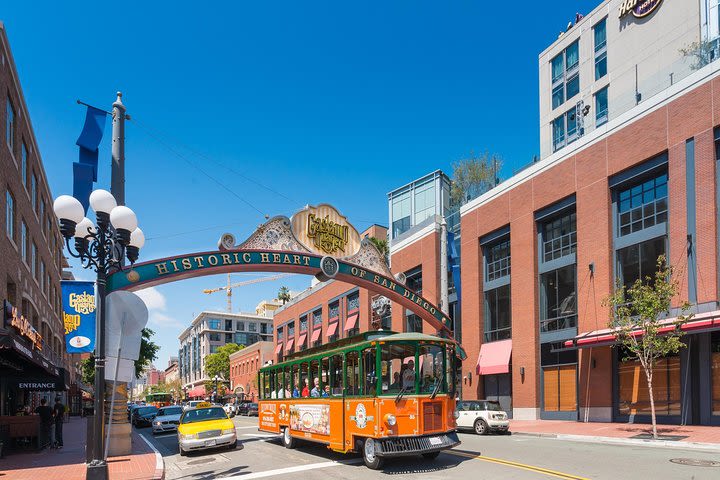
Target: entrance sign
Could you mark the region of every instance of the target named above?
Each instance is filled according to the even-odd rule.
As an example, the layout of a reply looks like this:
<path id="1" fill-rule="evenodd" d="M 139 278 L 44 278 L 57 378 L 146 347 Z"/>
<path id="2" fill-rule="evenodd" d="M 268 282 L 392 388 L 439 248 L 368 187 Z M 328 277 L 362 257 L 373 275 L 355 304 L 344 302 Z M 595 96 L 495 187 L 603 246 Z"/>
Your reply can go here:
<path id="1" fill-rule="evenodd" d="M 80 281 L 61 281 L 62 296 L 63 318 L 65 330 L 66 349 L 68 353 L 78 353 L 93 352 L 95 343 L 96 321 L 96 311 L 94 282 Z"/>
<path id="2" fill-rule="evenodd" d="M 430 324 L 443 335 L 452 338 L 449 318 L 434 304 L 406 287 L 390 270 L 384 257 L 368 239 L 360 239 L 355 229 L 332 207 L 328 205 L 309 207 L 294 215 L 292 219 L 282 216 L 272 218 L 262 225 L 243 243 L 236 245 L 234 235 L 224 233 L 219 242 L 219 250 L 181 255 L 137 264 L 129 271 L 119 271 L 107 277 L 107 293 L 122 290 L 134 291 L 156 285 L 199 276 L 237 272 L 283 272 L 313 275 L 322 280 L 334 279 L 362 287 L 381 295 L 411 310 Z M 327 250 L 332 250 L 336 253 L 329 256 Z"/>

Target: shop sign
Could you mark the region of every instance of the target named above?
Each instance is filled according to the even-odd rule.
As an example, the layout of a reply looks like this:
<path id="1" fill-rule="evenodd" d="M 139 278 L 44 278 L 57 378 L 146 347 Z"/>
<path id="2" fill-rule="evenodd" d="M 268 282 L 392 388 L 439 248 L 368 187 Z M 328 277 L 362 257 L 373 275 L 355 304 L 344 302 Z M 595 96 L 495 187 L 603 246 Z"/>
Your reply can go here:
<path id="1" fill-rule="evenodd" d="M 20 389 L 34 391 L 57 391 L 64 389 L 55 381 L 50 381 L 28 380 L 20 380 L 17 384 L 17 388 Z"/>
<path id="2" fill-rule="evenodd" d="M 61 281 L 62 292 L 63 318 L 67 353 L 81 353 L 92 352 L 94 348 L 96 323 L 96 310 L 94 286 L 94 282 L 66 281 Z"/>
<path id="3" fill-rule="evenodd" d="M 346 217 L 342 215 L 333 207 L 327 204 L 323 204 L 316 206 L 309 206 L 294 215 L 291 220 L 293 232 L 298 241 L 313 252 L 322 255 L 329 255 L 337 257 L 346 257 L 354 254 L 359 250 L 361 239 L 354 227 L 347 221 Z"/>
<path id="4" fill-rule="evenodd" d="M 27 319 L 19 313 L 17 308 L 13 306 L 8 301 L 4 301 L 4 307 L 5 327 L 12 327 L 22 336 L 30 340 L 34 347 L 38 350 L 42 350 L 42 337 Z"/>
<path id="5" fill-rule="evenodd" d="M 651 14 L 662 2 L 662 0 L 626 0 L 619 6 L 619 18 L 622 18 L 631 13 L 637 18 L 642 18 Z"/>

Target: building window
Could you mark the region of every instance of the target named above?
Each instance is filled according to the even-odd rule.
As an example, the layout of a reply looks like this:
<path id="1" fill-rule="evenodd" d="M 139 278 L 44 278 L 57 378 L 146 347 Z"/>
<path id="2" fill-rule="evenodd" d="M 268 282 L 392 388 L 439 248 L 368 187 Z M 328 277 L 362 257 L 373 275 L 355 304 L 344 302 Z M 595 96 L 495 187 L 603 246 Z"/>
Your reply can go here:
<path id="1" fill-rule="evenodd" d="M 390 313 L 387 314 L 382 316 L 381 319 L 381 328 L 384 330 L 392 330 L 392 317 Z"/>
<path id="2" fill-rule="evenodd" d="M 542 227 L 542 243 L 543 261 L 548 262 L 572 254 L 576 252 L 577 239 L 576 228 L 576 213 L 572 212 L 544 223 Z"/>
<path id="3" fill-rule="evenodd" d="M 233 321 L 231 320 L 227 320 L 226 318 L 225 323 L 225 330 L 228 331 L 232 331 L 233 329 Z"/>
<path id="4" fill-rule="evenodd" d="M 595 93 L 595 102 L 596 122 L 596 126 L 600 126 L 608 121 L 608 88 L 607 86 Z"/>
<path id="5" fill-rule="evenodd" d="M 648 276 L 652 278 L 657 270 L 657 260 L 660 255 L 664 255 L 666 251 L 665 244 L 665 236 L 649 240 L 617 250 L 617 273 L 621 284 L 628 288 L 634 284 L 638 279 L 644 279 Z"/>
<path id="6" fill-rule="evenodd" d="M 336 302 L 331 303 L 328 308 L 328 315 L 329 319 L 334 319 L 339 317 L 339 312 L 340 310 L 339 305 L 339 301 L 334 301 Z"/>
<path id="7" fill-rule="evenodd" d="M 220 333 L 218 333 L 214 332 L 216 333 L 209 333 L 209 340 L 212 341 L 220 341 Z"/>
<path id="8" fill-rule="evenodd" d="M 27 252 L 27 244 L 28 238 L 27 234 L 28 234 L 27 226 L 24 220 L 21 220 L 21 228 L 20 245 L 21 257 L 23 261 L 27 264 L 28 263 Z"/>
<path id="9" fill-rule="evenodd" d="M 511 259 L 510 254 L 510 242 L 508 238 L 485 249 L 486 275 L 486 281 L 492 281 L 500 279 L 504 277 L 510 277 L 511 269 L 510 263 Z"/>
<path id="10" fill-rule="evenodd" d="M 35 243 L 36 242 L 32 242 L 31 247 L 31 271 L 34 278 L 37 279 L 37 247 Z"/>
<path id="11" fill-rule="evenodd" d="M 548 412 L 567 411 L 577 411 L 577 351 L 569 351 L 553 353 L 552 351 L 562 347 L 562 342 L 556 343 L 545 343 L 541 345 L 541 363 L 543 378 L 543 410 Z"/>
<path id="12" fill-rule="evenodd" d="M 604 19 L 593 26 L 594 38 L 595 66 L 595 81 L 603 77 L 607 74 L 607 52 L 606 29 L 606 19 Z"/>
<path id="13" fill-rule="evenodd" d="M 422 295 L 422 267 L 417 267 L 405 272 L 406 278 L 405 287 L 418 295 Z"/>
<path id="14" fill-rule="evenodd" d="M 544 333 L 576 327 L 577 323 L 576 267 L 575 263 L 540 275 L 540 331 Z"/>
<path id="15" fill-rule="evenodd" d="M 23 186 L 27 189 L 27 148 L 25 143 L 23 140 L 21 147 L 21 173 Z"/>
<path id="16" fill-rule="evenodd" d="M 302 332 L 306 331 L 308 326 L 307 317 L 308 316 L 301 316 L 299 320 L 299 331 Z"/>
<path id="17" fill-rule="evenodd" d="M 207 320 L 208 328 L 211 329 L 220 330 L 221 328 L 221 320 L 219 319 L 209 319 Z"/>
<path id="18" fill-rule="evenodd" d="M 33 211 L 37 212 L 37 177 L 34 172 L 33 172 L 31 176 L 31 200 Z"/>
<path id="19" fill-rule="evenodd" d="M 45 292 L 45 266 L 44 261 L 40 261 L 40 269 L 39 284 L 41 292 Z"/>
<path id="20" fill-rule="evenodd" d="M 573 107 L 562 115 L 554 120 L 552 124 L 553 142 L 553 147 L 555 151 L 571 143 L 579 138 L 579 134 L 577 126 L 577 107 Z"/>
<path id="21" fill-rule="evenodd" d="M 318 326 L 322 325 L 322 311 L 323 310 L 319 309 L 313 312 L 312 317 L 313 319 L 312 324 L 314 328 Z"/>
<path id="22" fill-rule="evenodd" d="M 485 310 L 484 333 L 485 342 L 489 342 L 511 338 L 511 321 L 510 298 L 510 285 L 508 284 L 485 292 L 484 296 Z"/>
<path id="23" fill-rule="evenodd" d="M 248 322 L 249 331 L 252 332 L 257 332 L 257 323 L 253 322 Z"/>
<path id="24" fill-rule="evenodd" d="M 391 208 L 392 222 L 393 238 L 395 238 L 411 228 L 411 201 L 410 192 L 408 191 L 393 198 Z"/>
<path id="25" fill-rule="evenodd" d="M 216 345 L 210 345 L 210 354 L 217 353 L 218 350 L 220 346 Z"/>
<path id="26" fill-rule="evenodd" d="M 435 214 L 435 184 L 433 180 L 426 182 L 426 184 L 415 187 L 415 203 L 414 207 L 415 211 L 415 216 L 414 225 L 416 225 Z"/>
<path id="27" fill-rule="evenodd" d="M 347 296 L 347 311 L 349 312 L 357 310 L 359 310 L 360 303 L 359 302 L 359 295 L 357 292 Z"/>
<path id="28" fill-rule="evenodd" d="M 277 343 L 279 343 L 283 341 L 284 339 L 283 332 L 284 334 L 283 327 L 278 327 L 276 331 L 277 335 Z"/>
<path id="29" fill-rule="evenodd" d="M 618 228 L 619 236 L 631 234 L 653 226 L 667 222 L 667 211 L 668 207 L 667 194 L 667 172 L 656 177 L 624 189 L 618 192 Z"/>
<path id="30" fill-rule="evenodd" d="M 261 323 L 260 326 L 261 330 L 260 331 L 261 334 L 268 334 L 268 324 L 266 323 Z"/>
<path id="31" fill-rule="evenodd" d="M 225 343 L 232 343 L 233 341 L 233 334 L 231 333 L 225 333 Z"/>
<path id="32" fill-rule="evenodd" d="M 6 231 L 7 235 L 10 239 L 14 241 L 14 198 L 9 189 L 6 192 Z"/>
<path id="33" fill-rule="evenodd" d="M 407 314 L 406 319 L 406 332 L 415 332 L 422 333 L 422 319 L 418 315 L 414 314 Z"/>
<path id="34" fill-rule="evenodd" d="M 672 356 L 657 360 L 653 373 L 653 385 L 655 409 L 658 416 L 681 415 L 681 365 L 679 356 Z M 639 360 L 620 361 L 618 366 L 619 414 L 624 415 L 650 415 L 650 401 L 647 381 Z"/>
<path id="35" fill-rule="evenodd" d="M 552 84 L 552 108 L 555 109 L 578 94 L 580 89 L 579 80 L 579 44 L 577 40 L 551 60 Z"/>
<path id="36" fill-rule="evenodd" d="M 294 338 L 295 334 L 295 323 L 294 321 L 287 324 L 289 325 L 287 326 L 288 330 L 288 338 Z"/>
<path id="37" fill-rule="evenodd" d="M 15 111 L 10 98 L 8 96 L 6 104 L 6 141 L 9 148 L 14 154 L 14 139 L 16 126 L 15 123 Z"/>
<path id="38" fill-rule="evenodd" d="M 237 321 L 237 330 L 244 331 L 245 329 L 245 325 L 244 321 Z"/>

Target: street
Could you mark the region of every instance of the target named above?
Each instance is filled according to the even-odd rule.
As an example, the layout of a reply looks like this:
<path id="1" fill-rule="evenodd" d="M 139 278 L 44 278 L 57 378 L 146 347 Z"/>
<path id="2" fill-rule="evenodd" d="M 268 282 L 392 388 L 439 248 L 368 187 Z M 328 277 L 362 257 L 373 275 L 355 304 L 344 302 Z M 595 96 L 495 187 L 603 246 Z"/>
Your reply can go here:
<path id="1" fill-rule="evenodd" d="M 383 470 L 373 471 L 366 468 L 359 455 L 342 455 L 327 450 L 324 446 L 306 443 L 293 450 L 283 448 L 277 436 L 257 431 L 257 417 L 235 417 L 239 442 L 236 450 L 211 450 L 193 453 L 186 457 L 181 457 L 178 452 L 176 434 L 167 434 L 153 437 L 149 428 L 141 429 L 142 435 L 151 442 L 164 458 L 167 480 L 195 480 L 219 478 L 248 480 L 258 478 L 288 478 L 301 475 L 304 480 L 335 478 L 356 480 L 371 478 L 383 478 L 387 475 L 410 479 L 485 478 L 516 479 L 559 478 L 564 479 L 603 478 L 622 479 L 650 478 L 661 479 L 716 479 L 720 474 L 720 466 L 683 465 L 681 459 L 696 461 L 720 462 L 720 454 L 692 450 L 584 443 L 520 435 L 491 435 L 483 437 L 468 433 L 461 433 L 462 444 L 458 448 L 442 453 L 434 462 L 418 457 L 397 458 L 387 461 Z"/>

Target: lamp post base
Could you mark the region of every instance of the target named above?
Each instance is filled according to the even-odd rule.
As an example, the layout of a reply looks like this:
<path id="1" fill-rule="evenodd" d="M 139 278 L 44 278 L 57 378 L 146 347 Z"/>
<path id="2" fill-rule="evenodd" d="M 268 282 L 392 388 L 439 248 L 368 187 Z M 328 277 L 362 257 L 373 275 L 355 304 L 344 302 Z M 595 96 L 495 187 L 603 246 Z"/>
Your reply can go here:
<path id="1" fill-rule="evenodd" d="M 86 480 L 108 480 L 108 467 L 106 462 L 99 460 L 94 460 L 87 464 L 86 475 Z"/>

